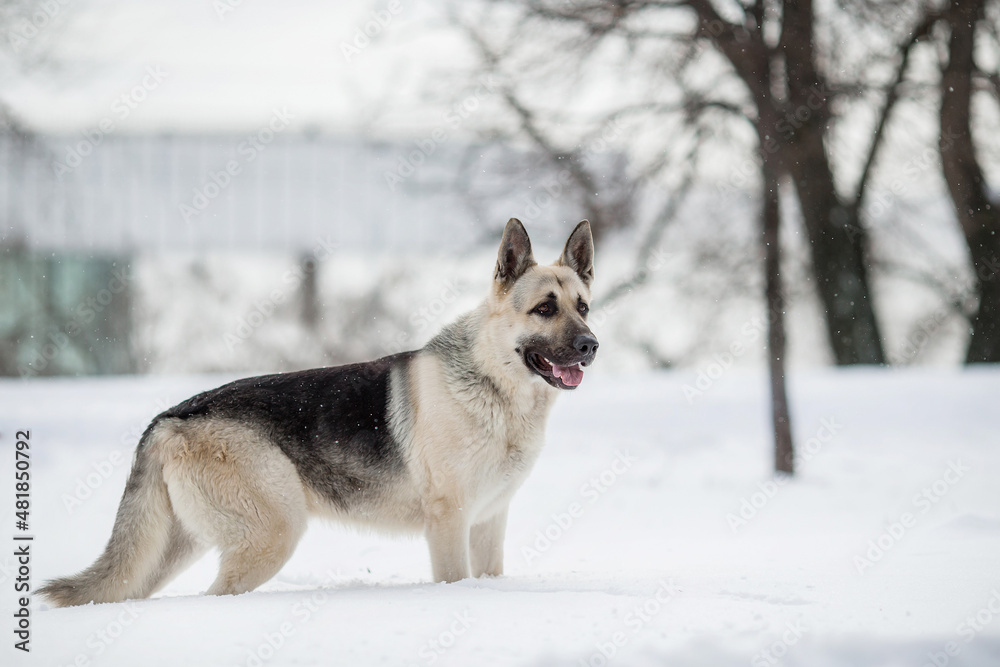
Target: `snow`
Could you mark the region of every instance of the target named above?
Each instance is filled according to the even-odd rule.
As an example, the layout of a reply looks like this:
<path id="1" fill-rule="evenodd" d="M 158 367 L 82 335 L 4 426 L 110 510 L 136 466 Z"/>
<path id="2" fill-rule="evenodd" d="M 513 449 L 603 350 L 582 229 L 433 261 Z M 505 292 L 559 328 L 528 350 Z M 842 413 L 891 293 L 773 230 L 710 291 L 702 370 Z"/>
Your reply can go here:
<path id="1" fill-rule="evenodd" d="M 698 371 L 613 375 L 599 360 L 577 391 L 560 398 L 549 424 L 547 448 L 511 507 L 504 578 L 432 584 L 424 540 L 369 534 L 315 522 L 282 572 L 257 591 L 233 598 L 200 597 L 214 576 L 214 556 L 207 556 L 153 600 L 49 610 L 34 600 L 31 655 L 4 646 L 4 664 L 25 665 L 705 665 L 995 665 L 1000 657 L 1000 430 L 994 417 L 1000 369 L 809 370 L 796 373 L 790 383 L 800 474 L 782 485 L 771 477 L 764 376 L 752 369 L 731 368 L 695 395 Z M 137 434 L 161 407 L 231 378 L 217 375 L 0 382 L 0 440 L 7 471 L 14 429 L 32 429 L 34 585 L 89 565 L 107 540 Z M 10 620 L 14 602 L 10 550 L 3 549 L 1 612 Z M 0 498 L 13 498 L 12 475 L 4 473 Z"/>

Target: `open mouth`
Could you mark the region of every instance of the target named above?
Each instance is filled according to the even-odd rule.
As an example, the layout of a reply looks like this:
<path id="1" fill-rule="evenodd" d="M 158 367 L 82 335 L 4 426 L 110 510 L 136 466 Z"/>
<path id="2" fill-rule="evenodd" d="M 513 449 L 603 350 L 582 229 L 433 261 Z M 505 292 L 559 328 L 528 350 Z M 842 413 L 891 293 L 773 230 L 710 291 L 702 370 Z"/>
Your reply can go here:
<path id="1" fill-rule="evenodd" d="M 536 352 L 527 352 L 525 358 L 526 362 L 529 367 L 553 386 L 562 389 L 573 390 L 583 381 L 583 368 L 589 362 L 583 361 L 568 365 L 560 365 Z"/>

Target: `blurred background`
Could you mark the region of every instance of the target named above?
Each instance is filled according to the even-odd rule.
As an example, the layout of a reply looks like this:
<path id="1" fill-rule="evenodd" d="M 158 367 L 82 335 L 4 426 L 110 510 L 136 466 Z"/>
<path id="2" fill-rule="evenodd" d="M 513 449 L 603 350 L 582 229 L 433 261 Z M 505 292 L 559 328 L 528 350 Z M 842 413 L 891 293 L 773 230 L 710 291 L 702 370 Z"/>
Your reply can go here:
<path id="1" fill-rule="evenodd" d="M 0 375 L 13 376 L 273 371 L 360 360 L 420 346 L 443 324 L 478 302 L 487 291 L 501 229 L 510 216 L 524 221 L 540 261 L 552 261 L 575 222 L 590 219 L 598 247 L 593 326 L 603 345 L 599 372 L 763 363 L 767 328 L 761 214 L 765 191 L 780 205 L 780 263 L 791 366 L 1000 362 L 1000 243 L 996 190 L 1000 175 L 1000 2 L 829 0 L 795 3 L 700 0 L 670 2 L 369 0 L 257 2 L 238 0 L 12 0 L 0 4 Z"/>
<path id="2" fill-rule="evenodd" d="M 38 612 L 32 665 L 414 664 L 623 665 L 999 665 L 1000 439 L 996 417 L 1000 344 L 1000 0 L 0 0 L 0 434 L 30 435 L 34 583 L 80 570 L 100 551 L 111 528 L 136 444 L 153 414 L 234 377 L 365 360 L 416 347 L 488 294 L 502 228 L 511 216 L 524 221 L 539 262 L 553 262 L 579 219 L 590 219 L 596 239 L 596 277 L 589 323 L 602 345 L 590 379 L 551 412 L 545 452 L 511 505 L 505 547 L 506 577 L 432 585 L 426 545 L 336 525 L 312 528 L 280 574 L 252 596 L 198 600 L 218 569 L 211 553 L 163 590 L 166 598 L 127 605 L 144 616 L 126 629 L 121 604 Z M 445 633 L 460 612 L 478 619 L 465 638 Z M 13 550 L 0 557 L 0 585 L 18 573 Z M 13 498 L 14 475 L 1 474 L 0 497 Z"/>

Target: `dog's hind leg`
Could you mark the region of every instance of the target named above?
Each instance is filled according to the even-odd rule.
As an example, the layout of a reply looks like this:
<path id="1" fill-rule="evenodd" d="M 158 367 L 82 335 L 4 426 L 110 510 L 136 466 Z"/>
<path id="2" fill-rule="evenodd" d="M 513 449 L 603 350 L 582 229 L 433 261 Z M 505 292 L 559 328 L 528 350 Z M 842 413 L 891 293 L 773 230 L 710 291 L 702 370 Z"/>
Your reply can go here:
<path id="1" fill-rule="evenodd" d="M 183 527 L 179 521 L 175 520 L 172 524 L 167 545 L 160 564 L 145 583 L 141 597 L 147 597 L 155 593 L 166 585 L 186 568 L 192 564 L 208 550 L 208 545 L 196 539 Z"/>
<path id="2" fill-rule="evenodd" d="M 239 594 L 250 591 L 267 581 L 278 572 L 292 554 L 305 526 L 305 507 L 301 518 L 282 516 L 274 512 L 274 507 L 258 500 L 256 504 L 260 521 L 247 521 L 244 525 L 247 532 L 244 538 L 232 540 L 222 548 L 219 574 L 207 593 L 213 595 Z"/>
<path id="3" fill-rule="evenodd" d="M 275 575 L 289 558 L 305 529 L 307 520 L 307 507 L 305 491 L 294 465 L 274 444 L 253 429 L 231 422 L 205 419 L 197 421 L 193 420 L 178 427 L 183 442 L 171 464 L 163 466 L 168 489 L 178 519 L 195 539 L 217 547 L 221 550 L 220 570 L 215 581 L 208 590 L 208 594 L 237 594 L 251 591 Z"/>

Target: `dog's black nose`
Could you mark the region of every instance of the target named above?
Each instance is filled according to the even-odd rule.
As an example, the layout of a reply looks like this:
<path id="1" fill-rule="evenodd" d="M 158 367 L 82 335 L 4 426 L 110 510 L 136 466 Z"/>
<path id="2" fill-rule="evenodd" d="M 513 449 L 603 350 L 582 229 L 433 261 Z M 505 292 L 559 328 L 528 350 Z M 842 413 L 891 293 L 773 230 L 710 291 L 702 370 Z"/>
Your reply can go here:
<path id="1" fill-rule="evenodd" d="M 582 354 L 590 356 L 595 353 L 599 345 L 598 341 L 593 335 L 587 334 L 578 334 L 573 341 L 573 347 Z"/>

